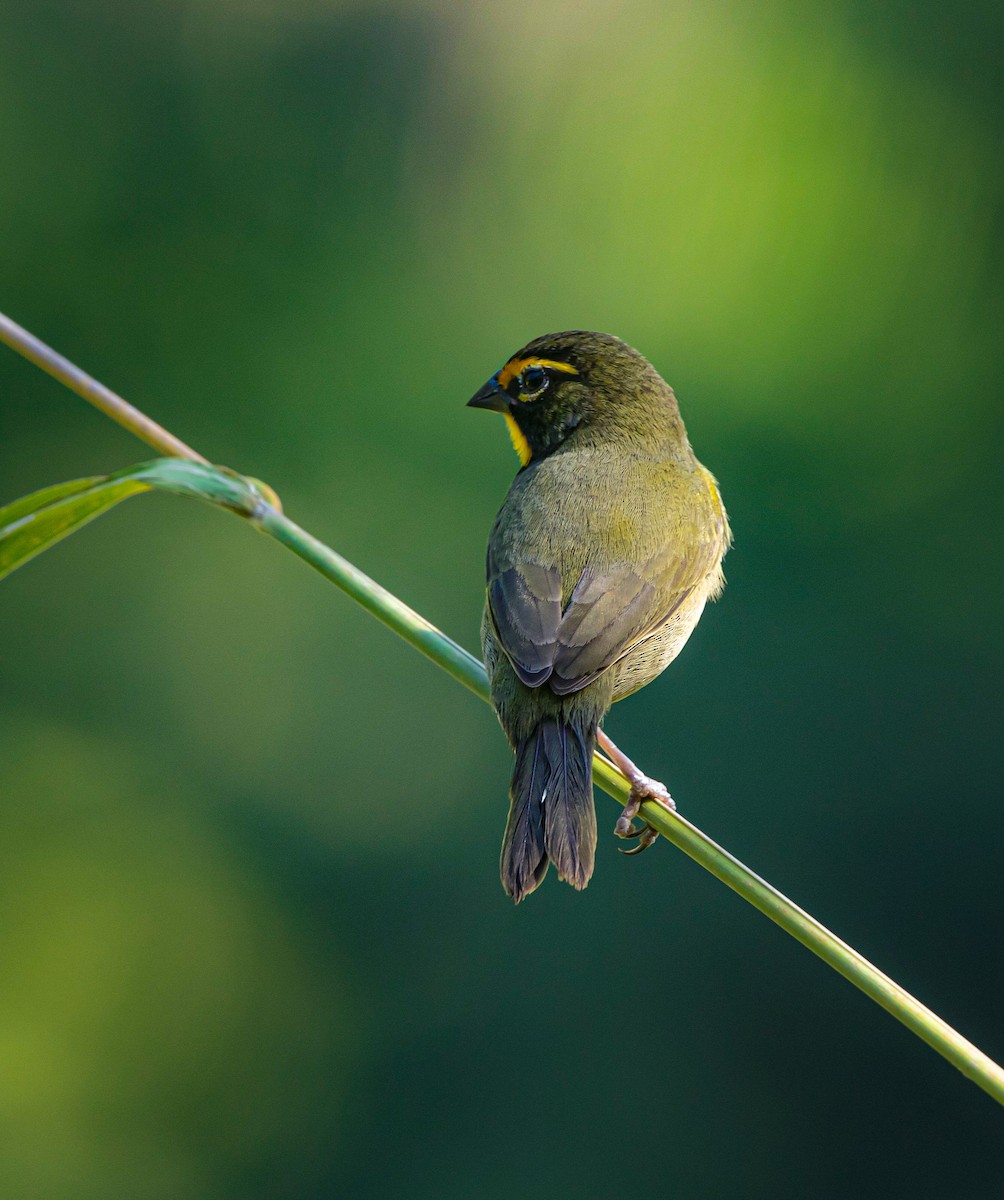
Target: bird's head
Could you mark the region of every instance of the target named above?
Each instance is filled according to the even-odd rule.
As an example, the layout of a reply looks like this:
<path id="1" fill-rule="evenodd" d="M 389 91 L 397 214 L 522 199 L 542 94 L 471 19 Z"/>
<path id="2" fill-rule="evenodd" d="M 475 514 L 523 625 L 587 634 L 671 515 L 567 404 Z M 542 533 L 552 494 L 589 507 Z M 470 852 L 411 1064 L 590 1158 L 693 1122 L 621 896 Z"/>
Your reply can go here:
<path id="1" fill-rule="evenodd" d="M 643 356 L 615 336 L 595 332 L 570 331 L 539 336 L 513 355 L 468 402 L 469 406 L 501 413 L 505 417 L 514 446 L 524 467 L 549 455 L 573 438 L 634 444 L 644 448 L 686 439 L 672 390 Z"/>

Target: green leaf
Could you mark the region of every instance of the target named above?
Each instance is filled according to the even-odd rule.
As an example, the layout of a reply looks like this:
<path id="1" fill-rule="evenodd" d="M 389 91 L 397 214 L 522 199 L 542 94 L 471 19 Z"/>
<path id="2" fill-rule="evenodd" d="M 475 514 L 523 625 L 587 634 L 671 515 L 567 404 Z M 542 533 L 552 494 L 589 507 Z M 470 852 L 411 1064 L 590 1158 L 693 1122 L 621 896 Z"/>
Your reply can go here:
<path id="1" fill-rule="evenodd" d="M 148 485 L 129 479 L 114 482 L 100 478 L 80 480 L 48 488 L 17 501 L 0 510 L 0 578 L 127 497 L 147 489 Z"/>
<path id="2" fill-rule="evenodd" d="M 256 518 L 268 500 L 254 484 L 228 471 L 180 459 L 158 459 L 106 476 L 90 477 L 49 487 L 0 508 L 0 578 L 128 497 L 148 490 L 160 490 L 176 494 L 193 496 L 230 509 L 245 517 Z"/>
<path id="3" fill-rule="evenodd" d="M 49 487 L 12 502 L 4 507 L 0 508 L 0 529 L 4 529 L 20 519 L 57 500 L 77 492 L 83 491 L 103 481 L 104 477 L 99 476 L 80 479 Z"/>

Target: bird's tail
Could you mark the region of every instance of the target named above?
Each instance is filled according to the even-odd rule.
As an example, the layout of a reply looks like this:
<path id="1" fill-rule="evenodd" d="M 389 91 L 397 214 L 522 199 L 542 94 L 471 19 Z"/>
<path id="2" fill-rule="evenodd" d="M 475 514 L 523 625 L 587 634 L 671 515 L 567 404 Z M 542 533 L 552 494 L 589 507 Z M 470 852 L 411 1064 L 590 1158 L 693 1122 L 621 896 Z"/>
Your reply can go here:
<path id="1" fill-rule="evenodd" d="M 591 772 L 596 729 L 551 716 L 543 718 L 528 737 L 518 743 L 510 791 L 510 808 L 501 851 L 500 874 L 505 891 L 518 903 L 541 883 L 550 862 L 554 863 L 560 877 L 579 890 L 585 887 L 593 872 L 597 832 Z"/>

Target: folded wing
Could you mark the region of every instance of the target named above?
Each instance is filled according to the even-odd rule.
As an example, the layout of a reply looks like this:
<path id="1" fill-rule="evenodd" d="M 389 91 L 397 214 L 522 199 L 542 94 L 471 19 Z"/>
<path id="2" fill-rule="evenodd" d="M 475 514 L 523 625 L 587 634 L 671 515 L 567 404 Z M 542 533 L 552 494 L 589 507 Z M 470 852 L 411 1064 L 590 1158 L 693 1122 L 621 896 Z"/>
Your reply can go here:
<path id="1" fill-rule="evenodd" d="M 562 608 L 563 582 L 559 568 L 536 562 L 514 562 L 490 549 L 488 559 L 488 600 L 499 642 L 521 680 L 531 688 L 547 683 L 557 695 L 568 695 L 585 687 L 647 637 L 658 631 L 697 588 L 707 587 L 709 575 L 717 569 L 722 550 L 723 529 L 715 529 L 708 541 L 686 555 L 670 544 L 642 564 L 616 564 L 601 570 L 585 567 Z"/>

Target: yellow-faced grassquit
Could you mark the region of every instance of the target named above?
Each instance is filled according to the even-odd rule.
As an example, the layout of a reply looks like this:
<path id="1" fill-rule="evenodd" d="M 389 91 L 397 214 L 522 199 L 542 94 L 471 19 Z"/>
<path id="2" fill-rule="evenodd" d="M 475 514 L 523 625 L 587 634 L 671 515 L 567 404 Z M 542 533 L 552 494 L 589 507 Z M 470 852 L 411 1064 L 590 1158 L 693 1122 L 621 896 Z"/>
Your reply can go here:
<path id="1" fill-rule="evenodd" d="M 600 731 L 610 705 L 647 684 L 678 655 L 709 601 L 724 587 L 721 563 L 730 542 L 729 524 L 715 481 L 691 450 L 673 391 L 642 355 L 612 335 L 573 330 L 539 337 L 516 353 L 469 401 L 470 406 L 503 413 L 522 465 L 496 518 L 487 547 L 487 596 L 481 634 L 494 708 L 516 756 L 499 871 L 505 890 L 517 903 L 538 886 L 552 861 L 560 877 L 581 890 L 592 876 L 597 835 L 590 769 L 596 741 L 631 780 L 631 798 L 614 831 L 623 837 L 640 837 L 639 850 L 654 841 L 654 831 L 631 824 L 645 797 L 673 806 L 663 786 L 645 777 Z"/>

